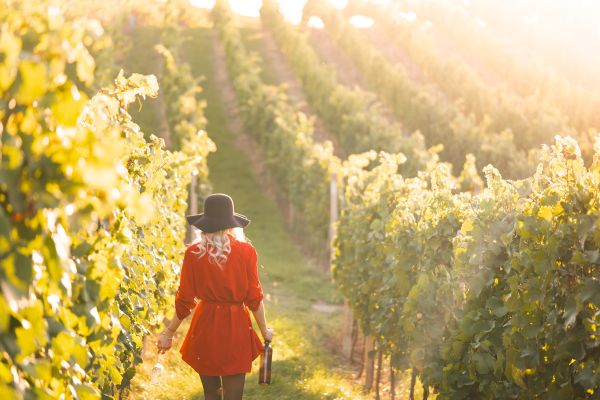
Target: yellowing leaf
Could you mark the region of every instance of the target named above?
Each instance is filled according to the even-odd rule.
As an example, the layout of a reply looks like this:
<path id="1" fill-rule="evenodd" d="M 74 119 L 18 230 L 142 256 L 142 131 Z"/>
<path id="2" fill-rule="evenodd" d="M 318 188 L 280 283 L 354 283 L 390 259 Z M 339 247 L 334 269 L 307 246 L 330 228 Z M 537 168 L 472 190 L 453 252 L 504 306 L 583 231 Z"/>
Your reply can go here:
<path id="1" fill-rule="evenodd" d="M 538 216 L 544 219 L 549 222 L 552 220 L 553 214 L 553 208 L 549 206 L 542 206 L 539 211 L 538 214 Z"/>
<path id="2" fill-rule="evenodd" d="M 0 362 L 0 381 L 3 382 L 10 382 L 12 379 L 12 375 L 10 370 L 7 364 Z"/>
<path id="3" fill-rule="evenodd" d="M 92 386 L 85 384 L 81 384 L 83 385 L 75 385 L 75 390 L 80 400 L 95 400 L 101 397 L 101 394 Z"/>
<path id="4" fill-rule="evenodd" d="M 15 331 L 15 333 L 20 352 L 19 353 L 19 358 L 24 358 L 35 352 L 37 349 L 36 339 L 32 329 L 18 328 Z"/>
<path id="5" fill-rule="evenodd" d="M 48 86 L 47 77 L 48 79 L 46 65 L 40 63 L 36 63 L 29 61 L 23 61 L 19 66 L 19 71 L 21 78 L 21 83 L 15 97 L 18 103 L 29 104 L 38 99 L 45 94 Z"/>
<path id="6" fill-rule="evenodd" d="M 0 332 L 4 332 L 8 329 L 8 325 L 10 317 L 9 310 L 8 306 L 3 296 L 0 296 Z"/>
<path id="7" fill-rule="evenodd" d="M 0 384 L 0 398 L 4 400 L 17 400 L 18 398 L 14 390 L 10 387 L 3 384 Z"/>
<path id="8" fill-rule="evenodd" d="M 99 295 L 101 300 L 114 297 L 119 289 L 120 283 L 120 279 L 116 276 L 108 274 L 103 276 Z"/>
<path id="9" fill-rule="evenodd" d="M 71 126 L 75 126 L 78 118 L 82 111 L 88 99 L 85 93 L 78 91 L 75 85 L 72 85 L 70 89 L 57 92 L 55 101 L 51 107 L 52 113 L 59 125 Z"/>
<path id="10" fill-rule="evenodd" d="M 41 128 L 40 127 L 36 118 L 34 107 L 27 107 L 20 125 L 20 131 L 31 134 L 34 133 Z"/>
<path id="11" fill-rule="evenodd" d="M 517 368 L 513 365 L 511 370 L 511 374 L 514 381 L 518 386 L 524 389 L 526 389 L 527 388 L 525 383 L 523 379 L 523 371 Z"/>
<path id="12" fill-rule="evenodd" d="M 0 92 L 2 92 L 9 88 L 13 83 L 18 71 L 19 54 L 21 50 L 21 39 L 8 30 L 5 24 L 0 32 L 0 51 L 2 62 L 0 62 Z"/>
<path id="13" fill-rule="evenodd" d="M 462 232 L 465 233 L 471 232 L 474 228 L 474 224 L 473 224 L 472 220 L 468 219 L 463 222 L 461 229 Z"/>

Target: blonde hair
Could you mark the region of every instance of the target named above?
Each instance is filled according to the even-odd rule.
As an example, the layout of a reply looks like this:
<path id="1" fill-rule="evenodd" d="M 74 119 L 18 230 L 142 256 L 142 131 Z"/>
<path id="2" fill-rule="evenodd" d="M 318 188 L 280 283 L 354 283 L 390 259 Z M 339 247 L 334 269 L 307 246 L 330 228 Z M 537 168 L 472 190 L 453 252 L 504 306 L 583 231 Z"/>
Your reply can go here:
<path id="1" fill-rule="evenodd" d="M 194 245 L 198 245 L 198 250 L 194 252 L 198 257 L 202 257 L 207 253 L 209 262 L 217 265 L 222 268 L 226 262 L 231 251 L 231 246 L 230 235 L 239 241 L 244 242 L 246 241 L 242 228 L 228 228 L 228 229 L 217 231 L 218 232 L 207 233 L 200 231 L 195 231 L 196 237 L 192 244 Z"/>

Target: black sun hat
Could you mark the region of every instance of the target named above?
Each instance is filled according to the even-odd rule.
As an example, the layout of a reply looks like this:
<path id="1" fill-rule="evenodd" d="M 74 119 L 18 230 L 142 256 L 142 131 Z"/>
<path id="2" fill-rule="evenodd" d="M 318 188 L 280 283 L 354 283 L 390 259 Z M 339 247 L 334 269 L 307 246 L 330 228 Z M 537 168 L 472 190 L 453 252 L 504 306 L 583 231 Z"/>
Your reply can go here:
<path id="1" fill-rule="evenodd" d="M 232 198 L 226 194 L 217 193 L 208 196 L 204 202 L 204 213 L 186 216 L 187 222 L 191 225 L 206 233 L 211 233 L 230 228 L 238 227 L 242 228 L 248 225 L 250 221 L 246 216 L 234 212 L 234 204 Z"/>

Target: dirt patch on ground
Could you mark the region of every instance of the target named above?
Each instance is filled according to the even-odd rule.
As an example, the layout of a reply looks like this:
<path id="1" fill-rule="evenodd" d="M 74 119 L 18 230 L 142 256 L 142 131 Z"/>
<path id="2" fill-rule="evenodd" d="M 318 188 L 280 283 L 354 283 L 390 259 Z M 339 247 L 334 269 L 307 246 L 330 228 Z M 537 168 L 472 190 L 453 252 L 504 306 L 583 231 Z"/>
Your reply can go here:
<path id="1" fill-rule="evenodd" d="M 342 306 L 336 304 L 332 304 L 320 302 L 319 302 L 312 304 L 312 309 L 319 312 L 327 314 L 330 314 L 334 312 L 342 310 Z"/>

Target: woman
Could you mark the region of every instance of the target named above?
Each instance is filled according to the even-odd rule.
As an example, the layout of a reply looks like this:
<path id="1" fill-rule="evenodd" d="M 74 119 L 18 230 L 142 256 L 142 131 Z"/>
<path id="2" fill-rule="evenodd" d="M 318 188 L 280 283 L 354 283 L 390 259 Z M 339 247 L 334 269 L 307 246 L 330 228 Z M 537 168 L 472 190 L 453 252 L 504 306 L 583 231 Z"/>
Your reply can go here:
<path id="1" fill-rule="evenodd" d="M 263 350 L 262 343 L 253 329 L 248 309 L 252 311 L 264 339 L 271 341 L 274 334 L 273 330 L 267 327 L 263 302 L 263 294 L 258 275 L 257 255 L 253 246 L 245 241 L 241 232 L 237 237 L 235 232 L 248 225 L 250 221 L 243 215 L 234 213 L 233 199 L 225 194 L 214 194 L 207 197 L 204 203 L 204 213 L 186 217 L 189 224 L 201 230 L 200 238 L 187 248 L 182 265 L 180 283 L 175 302 L 176 315 L 159 337 L 157 345 L 161 353 L 169 349 L 174 335 L 182 320 L 186 318 L 199 301 L 180 351 L 183 359 L 200 375 L 206 400 L 220 399 L 222 393 L 225 400 L 242 399 L 246 373 L 250 372 L 252 362 Z"/>

